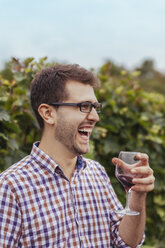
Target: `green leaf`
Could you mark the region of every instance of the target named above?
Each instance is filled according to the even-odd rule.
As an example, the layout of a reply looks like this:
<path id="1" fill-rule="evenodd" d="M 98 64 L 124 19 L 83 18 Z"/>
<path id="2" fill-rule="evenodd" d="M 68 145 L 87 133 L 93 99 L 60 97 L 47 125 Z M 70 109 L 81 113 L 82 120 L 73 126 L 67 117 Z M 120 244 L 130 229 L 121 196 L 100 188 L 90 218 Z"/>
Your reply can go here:
<path id="1" fill-rule="evenodd" d="M 161 195 L 155 195 L 154 197 L 154 201 L 157 205 L 162 206 L 164 206 L 165 208 L 165 198 Z"/>
<path id="2" fill-rule="evenodd" d="M 4 110 L 0 110 L 0 121 L 10 121 L 10 117 L 8 113 Z"/>
<path id="3" fill-rule="evenodd" d="M 7 136 L 3 133 L 0 133 L 0 140 L 2 138 L 4 140 L 8 141 L 8 140 Z"/>
<path id="4" fill-rule="evenodd" d="M 18 82 L 20 82 L 25 79 L 25 76 L 21 73 L 16 73 L 18 74 L 14 74 L 14 79 Z"/>

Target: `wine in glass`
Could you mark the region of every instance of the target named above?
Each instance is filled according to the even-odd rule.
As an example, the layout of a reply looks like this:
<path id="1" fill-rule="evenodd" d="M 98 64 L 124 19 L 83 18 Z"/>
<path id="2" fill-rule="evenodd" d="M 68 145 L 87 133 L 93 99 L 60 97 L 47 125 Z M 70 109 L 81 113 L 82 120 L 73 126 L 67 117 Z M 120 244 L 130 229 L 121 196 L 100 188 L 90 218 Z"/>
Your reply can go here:
<path id="1" fill-rule="evenodd" d="M 130 173 L 130 171 L 133 167 L 136 162 L 137 164 L 137 157 L 136 159 L 137 152 L 131 152 L 121 151 L 119 154 L 119 158 L 125 162 L 126 164 L 121 169 L 117 164 L 116 167 L 115 174 L 120 183 L 122 184 L 126 192 L 126 206 L 124 209 L 115 211 L 120 215 L 139 215 L 140 213 L 131 209 L 130 210 L 129 204 L 131 191 L 131 187 L 135 184 L 132 183 L 132 179 L 135 177 L 134 175 Z"/>

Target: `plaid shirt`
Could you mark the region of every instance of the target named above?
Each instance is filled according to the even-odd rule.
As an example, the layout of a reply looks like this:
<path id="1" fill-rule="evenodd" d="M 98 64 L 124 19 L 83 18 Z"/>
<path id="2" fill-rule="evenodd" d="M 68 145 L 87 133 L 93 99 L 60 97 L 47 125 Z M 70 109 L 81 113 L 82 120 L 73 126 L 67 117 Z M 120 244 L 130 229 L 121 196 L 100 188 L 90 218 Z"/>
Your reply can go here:
<path id="1" fill-rule="evenodd" d="M 118 227 L 121 219 L 115 214 L 114 210 L 122 207 L 115 194 L 108 177 L 104 169 L 99 163 L 82 157 L 78 157 L 77 167 L 70 181 L 65 177 L 61 168 L 51 158 L 38 148 L 39 143 L 35 143 L 30 155 L 12 166 L 0 175 L 0 247 L 6 248 L 11 247 L 41 248 L 53 247 L 62 248 L 66 247 L 87 248 L 107 248 L 111 247 L 124 248 L 129 246 L 125 244 L 119 236 Z"/>

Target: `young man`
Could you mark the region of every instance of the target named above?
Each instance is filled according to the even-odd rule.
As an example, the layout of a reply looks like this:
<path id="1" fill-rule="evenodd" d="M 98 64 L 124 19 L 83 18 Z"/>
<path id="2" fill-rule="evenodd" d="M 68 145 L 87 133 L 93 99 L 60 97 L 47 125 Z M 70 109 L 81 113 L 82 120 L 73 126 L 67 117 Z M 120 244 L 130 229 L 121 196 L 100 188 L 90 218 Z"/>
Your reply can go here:
<path id="1" fill-rule="evenodd" d="M 131 247 L 140 247 L 143 239 L 145 224 L 145 205 L 147 192 L 152 190 L 154 186 L 154 179 L 153 172 L 148 163 L 148 158 L 146 154 L 139 154 L 138 158 L 139 160 L 136 170 L 137 177 L 134 181 L 131 203 L 132 208 L 140 212 L 139 216 L 125 216 L 122 218 L 116 214 L 115 210 L 123 208 L 122 207 L 115 194 L 109 179 L 104 169 L 98 162 L 83 158 L 82 154 L 89 152 L 89 142 L 90 136 L 95 125 L 99 120 L 98 111 L 99 113 L 102 105 L 98 102 L 94 93 L 94 88 L 98 86 L 98 79 L 90 72 L 76 65 L 56 65 L 40 72 L 34 79 L 31 86 L 31 103 L 42 132 L 41 142 L 34 143 L 31 154 L 19 162 L 13 165 L 7 170 L 1 174 L 0 183 L 0 246 L 5 248 L 10 247 L 48 247 L 105 248 L 114 247 L 118 248 Z M 120 160 L 114 157 L 113 164 L 118 164 L 122 167 L 125 164 Z"/>

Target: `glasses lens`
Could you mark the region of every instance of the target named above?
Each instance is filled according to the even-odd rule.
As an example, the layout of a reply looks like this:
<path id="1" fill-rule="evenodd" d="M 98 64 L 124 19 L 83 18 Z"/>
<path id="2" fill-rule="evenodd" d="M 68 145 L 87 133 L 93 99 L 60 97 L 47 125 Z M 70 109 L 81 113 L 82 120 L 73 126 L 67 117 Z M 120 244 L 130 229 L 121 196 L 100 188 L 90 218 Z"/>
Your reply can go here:
<path id="1" fill-rule="evenodd" d="M 95 105 L 96 112 L 99 113 L 101 112 L 101 103 L 97 103 L 93 104 Z"/>
<path id="2" fill-rule="evenodd" d="M 89 102 L 85 102 L 80 104 L 82 105 L 80 107 L 82 112 L 89 113 L 91 110 L 91 103 Z"/>

